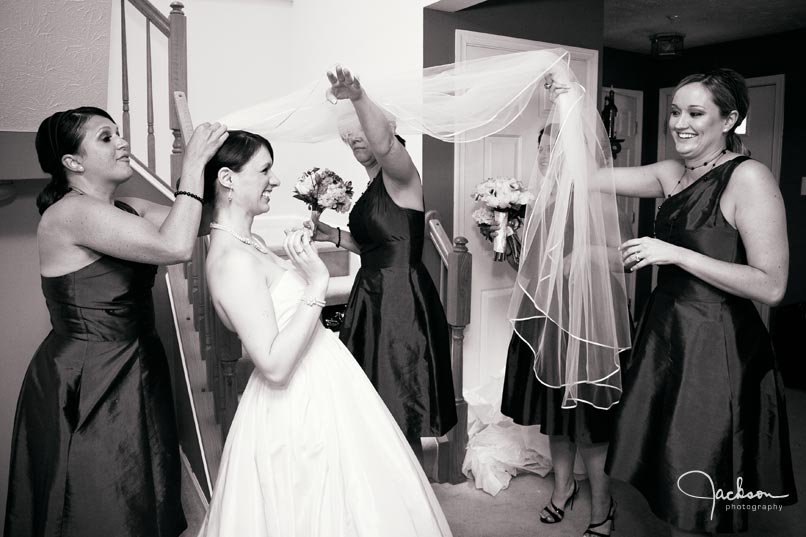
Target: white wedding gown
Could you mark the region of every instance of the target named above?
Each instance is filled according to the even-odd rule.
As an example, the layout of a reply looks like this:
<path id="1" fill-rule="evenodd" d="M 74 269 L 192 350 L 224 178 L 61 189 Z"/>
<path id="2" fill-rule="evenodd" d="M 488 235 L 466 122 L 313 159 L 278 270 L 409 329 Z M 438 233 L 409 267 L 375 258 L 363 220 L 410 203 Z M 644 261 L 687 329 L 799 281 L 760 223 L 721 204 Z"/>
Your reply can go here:
<path id="1" fill-rule="evenodd" d="M 287 386 L 272 385 L 255 369 L 243 393 L 225 445 L 211 503 L 199 537 L 368 537 L 451 536 L 450 529 L 426 476 L 401 431 L 357 362 L 334 333 L 317 323 L 311 341 Z M 304 281 L 295 271 L 287 270 L 275 284 L 271 294 L 280 331 L 289 323 L 304 289 Z"/>

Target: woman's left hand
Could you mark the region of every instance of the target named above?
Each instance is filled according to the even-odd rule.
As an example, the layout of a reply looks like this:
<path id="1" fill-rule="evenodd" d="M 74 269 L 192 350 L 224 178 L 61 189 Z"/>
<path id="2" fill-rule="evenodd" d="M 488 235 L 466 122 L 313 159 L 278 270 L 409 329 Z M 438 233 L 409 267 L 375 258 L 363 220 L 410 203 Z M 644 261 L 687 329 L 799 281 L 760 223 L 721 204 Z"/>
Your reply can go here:
<path id="1" fill-rule="evenodd" d="M 619 248 L 621 252 L 624 265 L 629 267 L 630 272 L 651 265 L 656 265 L 677 264 L 679 259 L 679 247 L 655 238 L 645 236 L 624 242 Z"/>
<path id="2" fill-rule="evenodd" d="M 336 99 L 340 100 L 344 99 L 357 100 L 362 96 L 363 92 L 359 79 L 350 72 L 348 68 L 344 68 L 340 65 L 336 65 L 335 71 L 328 71 L 327 75 L 332 87 L 328 90 L 329 96 L 331 95 Z"/>

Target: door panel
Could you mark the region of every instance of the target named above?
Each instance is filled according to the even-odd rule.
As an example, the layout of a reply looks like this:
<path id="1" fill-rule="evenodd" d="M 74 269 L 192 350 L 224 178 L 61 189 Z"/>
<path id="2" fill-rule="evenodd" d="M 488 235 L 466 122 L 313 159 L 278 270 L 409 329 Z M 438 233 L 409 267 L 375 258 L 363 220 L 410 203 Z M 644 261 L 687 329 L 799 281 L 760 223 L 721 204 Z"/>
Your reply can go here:
<path id="1" fill-rule="evenodd" d="M 471 196 L 477 185 L 488 178 L 496 176 L 513 176 L 527 183 L 537 152 L 537 130 L 533 128 L 535 121 L 545 122 L 550 108 L 547 91 L 540 87 L 525 111 L 504 130 L 477 142 L 455 144 L 454 213 L 454 235 L 465 236 L 469 239 L 468 247 L 473 255 L 473 273 L 471 293 L 471 321 L 465 333 L 464 348 L 464 390 L 471 390 L 485 384 L 504 368 L 509 340 L 512 332 L 507 313 L 516 273 L 506 262 L 493 262 L 492 243 L 483 238 L 471 216 L 475 206 Z M 513 52 L 561 47 L 571 52 L 571 67 L 580 82 L 588 88 L 597 88 L 598 51 L 560 45 L 457 30 L 456 53 L 457 62 Z"/>

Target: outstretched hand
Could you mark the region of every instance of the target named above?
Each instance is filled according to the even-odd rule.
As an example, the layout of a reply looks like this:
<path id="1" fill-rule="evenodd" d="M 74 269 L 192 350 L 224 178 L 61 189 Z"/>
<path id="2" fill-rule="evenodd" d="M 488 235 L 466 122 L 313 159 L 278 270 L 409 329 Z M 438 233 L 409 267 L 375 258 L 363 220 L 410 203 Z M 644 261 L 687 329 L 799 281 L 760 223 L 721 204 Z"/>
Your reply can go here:
<path id="1" fill-rule="evenodd" d="M 363 92 L 359 79 L 350 72 L 347 68 L 337 65 L 334 71 L 328 71 L 327 76 L 332 86 L 328 91 L 328 98 L 332 97 L 337 100 L 349 99 L 354 100 L 358 99 L 362 96 Z"/>

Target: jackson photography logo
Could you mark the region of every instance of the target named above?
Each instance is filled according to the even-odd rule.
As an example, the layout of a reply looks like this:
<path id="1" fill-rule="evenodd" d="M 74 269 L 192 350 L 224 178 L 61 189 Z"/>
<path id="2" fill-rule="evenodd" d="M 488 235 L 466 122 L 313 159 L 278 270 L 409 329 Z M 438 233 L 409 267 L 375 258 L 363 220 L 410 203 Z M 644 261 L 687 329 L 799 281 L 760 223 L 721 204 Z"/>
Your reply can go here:
<path id="1" fill-rule="evenodd" d="M 711 521 L 713 518 L 717 500 L 724 500 L 727 502 L 735 502 L 739 500 L 747 500 L 780 499 L 787 498 L 789 494 L 779 495 L 775 495 L 761 490 L 753 491 L 744 491 L 743 486 L 743 477 L 737 477 L 736 482 L 736 490 L 724 492 L 723 489 L 716 489 L 712 478 L 706 473 L 699 470 L 691 470 L 680 475 L 677 481 L 677 487 L 684 494 L 692 498 L 707 500 L 711 500 L 712 504 L 711 511 Z M 707 482 L 711 492 L 709 496 L 700 496 L 692 494 L 683 489 L 680 482 L 689 475 L 698 475 L 703 477 Z M 782 505 L 778 503 L 752 504 L 734 503 L 728 503 L 725 507 L 725 511 L 732 510 L 782 510 Z M 688 483 L 692 482 L 689 478 Z"/>

